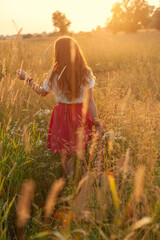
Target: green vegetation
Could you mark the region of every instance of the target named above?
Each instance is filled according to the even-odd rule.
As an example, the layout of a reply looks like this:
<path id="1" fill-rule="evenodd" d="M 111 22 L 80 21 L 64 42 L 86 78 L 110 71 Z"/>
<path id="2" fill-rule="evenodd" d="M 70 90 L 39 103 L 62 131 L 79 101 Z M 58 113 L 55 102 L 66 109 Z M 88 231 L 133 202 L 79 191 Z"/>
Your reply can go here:
<path id="1" fill-rule="evenodd" d="M 62 176 L 61 158 L 51 153 L 46 147 L 48 128 L 52 110 L 56 103 L 53 95 L 42 98 L 36 95 L 30 87 L 16 78 L 15 71 L 21 67 L 26 71 L 31 73 L 32 78 L 38 83 L 42 83 L 52 63 L 53 53 L 53 45 L 55 38 L 15 40 L 1 41 L 0 46 L 1 57 L 0 62 L 0 184 L 0 239 L 4 240 L 17 239 L 16 227 L 15 226 L 16 220 L 17 200 L 20 193 L 21 184 L 28 179 L 33 179 L 36 185 L 34 198 L 31 211 L 31 217 L 23 229 L 25 239 L 70 239 L 79 240 L 84 239 L 88 240 L 113 239 L 132 239 L 141 240 L 160 239 L 160 164 L 159 160 L 160 138 L 160 123 L 159 119 L 160 111 L 160 59 L 158 50 L 160 46 L 160 32 L 144 32 L 126 35 L 122 34 L 114 35 L 102 32 L 97 33 L 86 33 L 75 36 L 83 51 L 88 63 L 96 77 L 96 83 L 94 94 L 100 118 L 109 131 L 109 137 L 106 137 L 104 148 L 104 171 L 109 174 L 110 187 L 106 189 L 107 193 L 106 198 L 101 202 L 95 199 L 94 195 L 90 198 L 89 209 L 92 213 L 92 217 L 89 217 L 87 221 L 79 215 L 74 218 L 71 214 L 72 205 L 71 197 L 76 187 L 67 184 L 56 203 L 57 216 L 53 213 L 47 223 L 44 218 L 44 206 L 52 184 Z M 85 157 L 86 162 L 90 164 L 91 157 L 88 152 Z M 19 231 L 18 239 L 22 239 Z"/>

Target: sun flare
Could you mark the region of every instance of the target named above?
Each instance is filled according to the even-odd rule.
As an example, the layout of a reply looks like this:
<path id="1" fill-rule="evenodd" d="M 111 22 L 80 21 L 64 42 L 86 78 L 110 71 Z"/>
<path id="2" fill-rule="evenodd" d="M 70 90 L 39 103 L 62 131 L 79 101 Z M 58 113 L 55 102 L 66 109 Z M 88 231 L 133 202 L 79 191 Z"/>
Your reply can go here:
<path id="1" fill-rule="evenodd" d="M 111 9 L 114 3 L 119 0 L 109 0 L 111 1 L 103 0 L 96 1 L 88 0 L 83 0 L 79 1 L 71 0 L 66 1 L 64 0 L 55 1 L 51 0 L 41 1 L 36 0 L 34 1 L 30 0 L 26 1 L 18 0 L 7 0 L 0 3 L 1 12 L 0 19 L 2 24 L 0 26 L 0 35 L 15 34 L 17 31 L 13 23 L 12 19 L 14 20 L 18 28 L 23 28 L 23 33 L 31 33 L 51 32 L 54 30 L 51 19 L 52 13 L 57 10 L 59 10 L 66 14 L 67 18 L 72 22 L 70 30 L 77 32 L 80 31 L 90 31 L 95 28 L 99 25 L 104 27 L 107 18 L 111 16 Z M 159 6 L 159 0 L 148 0 L 149 4 Z"/>

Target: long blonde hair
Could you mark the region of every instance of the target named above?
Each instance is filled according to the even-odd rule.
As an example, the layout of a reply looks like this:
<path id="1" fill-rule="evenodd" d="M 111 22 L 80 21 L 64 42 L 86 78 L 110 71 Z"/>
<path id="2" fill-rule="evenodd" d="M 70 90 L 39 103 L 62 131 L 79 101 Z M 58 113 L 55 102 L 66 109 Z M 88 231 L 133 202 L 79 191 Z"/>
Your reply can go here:
<path id="1" fill-rule="evenodd" d="M 57 84 L 59 88 L 68 100 L 71 101 L 81 96 L 82 89 L 81 86 L 84 85 L 84 86 L 88 84 L 88 82 L 85 78 L 91 78 L 91 71 L 86 62 L 84 58 L 81 50 L 77 43 L 73 38 L 69 37 L 62 37 L 58 39 L 57 39 L 54 46 L 54 67 L 51 74 L 49 79 L 48 80 L 48 85 L 52 87 L 52 82 L 56 74 L 57 75 L 58 73 L 58 79 Z"/>

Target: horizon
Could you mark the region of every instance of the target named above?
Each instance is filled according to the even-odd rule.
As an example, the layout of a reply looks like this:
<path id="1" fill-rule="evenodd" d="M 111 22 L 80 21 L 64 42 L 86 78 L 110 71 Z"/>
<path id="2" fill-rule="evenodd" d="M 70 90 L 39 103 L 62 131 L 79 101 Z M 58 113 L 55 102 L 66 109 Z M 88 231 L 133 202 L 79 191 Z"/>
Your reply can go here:
<path id="1" fill-rule="evenodd" d="M 0 25 L 0 35 L 16 35 L 18 30 L 22 28 L 22 34 L 42 34 L 43 32 L 50 33 L 54 32 L 54 28 L 52 22 L 52 13 L 58 10 L 65 14 L 67 18 L 71 21 L 71 27 L 68 29 L 76 33 L 82 31 L 91 31 L 98 26 L 104 27 L 107 19 L 111 16 L 111 9 L 113 5 L 118 0 L 111 0 L 108 2 L 105 0 L 100 0 L 93 3 L 92 0 L 85 1 L 85 0 L 78 1 L 78 3 L 73 0 L 63 1 L 65 0 L 60 0 L 56 2 L 52 0 L 47 0 L 43 2 L 28 0 L 26 4 L 25 0 L 15 0 L 14 2 L 11 0 L 7 0 L 1 4 L 2 13 L 0 16 L 0 20 L 4 23 Z M 157 7 L 160 5 L 160 0 L 149 0 L 148 3 Z M 38 12 L 34 10 L 38 8 Z M 52 5 L 53 3 L 53 7 L 49 7 Z M 70 9 L 69 6 L 73 6 Z"/>

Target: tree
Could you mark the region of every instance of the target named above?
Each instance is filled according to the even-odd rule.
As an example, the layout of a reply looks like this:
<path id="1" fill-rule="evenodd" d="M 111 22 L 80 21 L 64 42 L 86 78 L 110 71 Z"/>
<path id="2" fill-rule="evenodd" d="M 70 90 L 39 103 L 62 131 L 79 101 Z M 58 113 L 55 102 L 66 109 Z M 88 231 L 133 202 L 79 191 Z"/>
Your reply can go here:
<path id="1" fill-rule="evenodd" d="M 59 28 L 59 32 L 63 34 L 67 32 L 69 27 L 70 27 L 71 23 L 71 21 L 67 19 L 65 14 L 60 12 L 61 11 L 57 11 L 53 13 L 52 16 L 52 21 L 55 28 Z"/>
<path id="2" fill-rule="evenodd" d="M 123 0 L 122 3 L 118 2 L 114 4 L 111 11 L 112 13 L 112 17 L 108 24 L 108 28 L 109 28 L 114 32 L 122 31 L 129 32 L 134 32 L 138 30 L 139 29 L 147 27 L 150 23 L 152 18 L 154 7 L 149 5 L 147 1 L 145 0 Z"/>
<path id="3" fill-rule="evenodd" d="M 156 9 L 154 13 L 152 18 L 152 22 L 150 26 L 152 28 L 154 28 L 160 30 L 160 7 Z"/>
<path id="4" fill-rule="evenodd" d="M 129 15 L 130 19 L 135 27 L 135 30 L 142 29 L 140 28 L 145 28 L 150 24 L 154 8 L 153 6 L 150 6 L 146 0 L 132 0 L 129 9 L 131 14 Z"/>
<path id="5" fill-rule="evenodd" d="M 115 33 L 119 31 L 123 30 L 124 14 L 123 6 L 120 2 L 116 2 L 113 6 L 111 10 L 112 16 L 113 17 L 109 20 L 108 21 L 107 27 L 113 31 Z"/>

